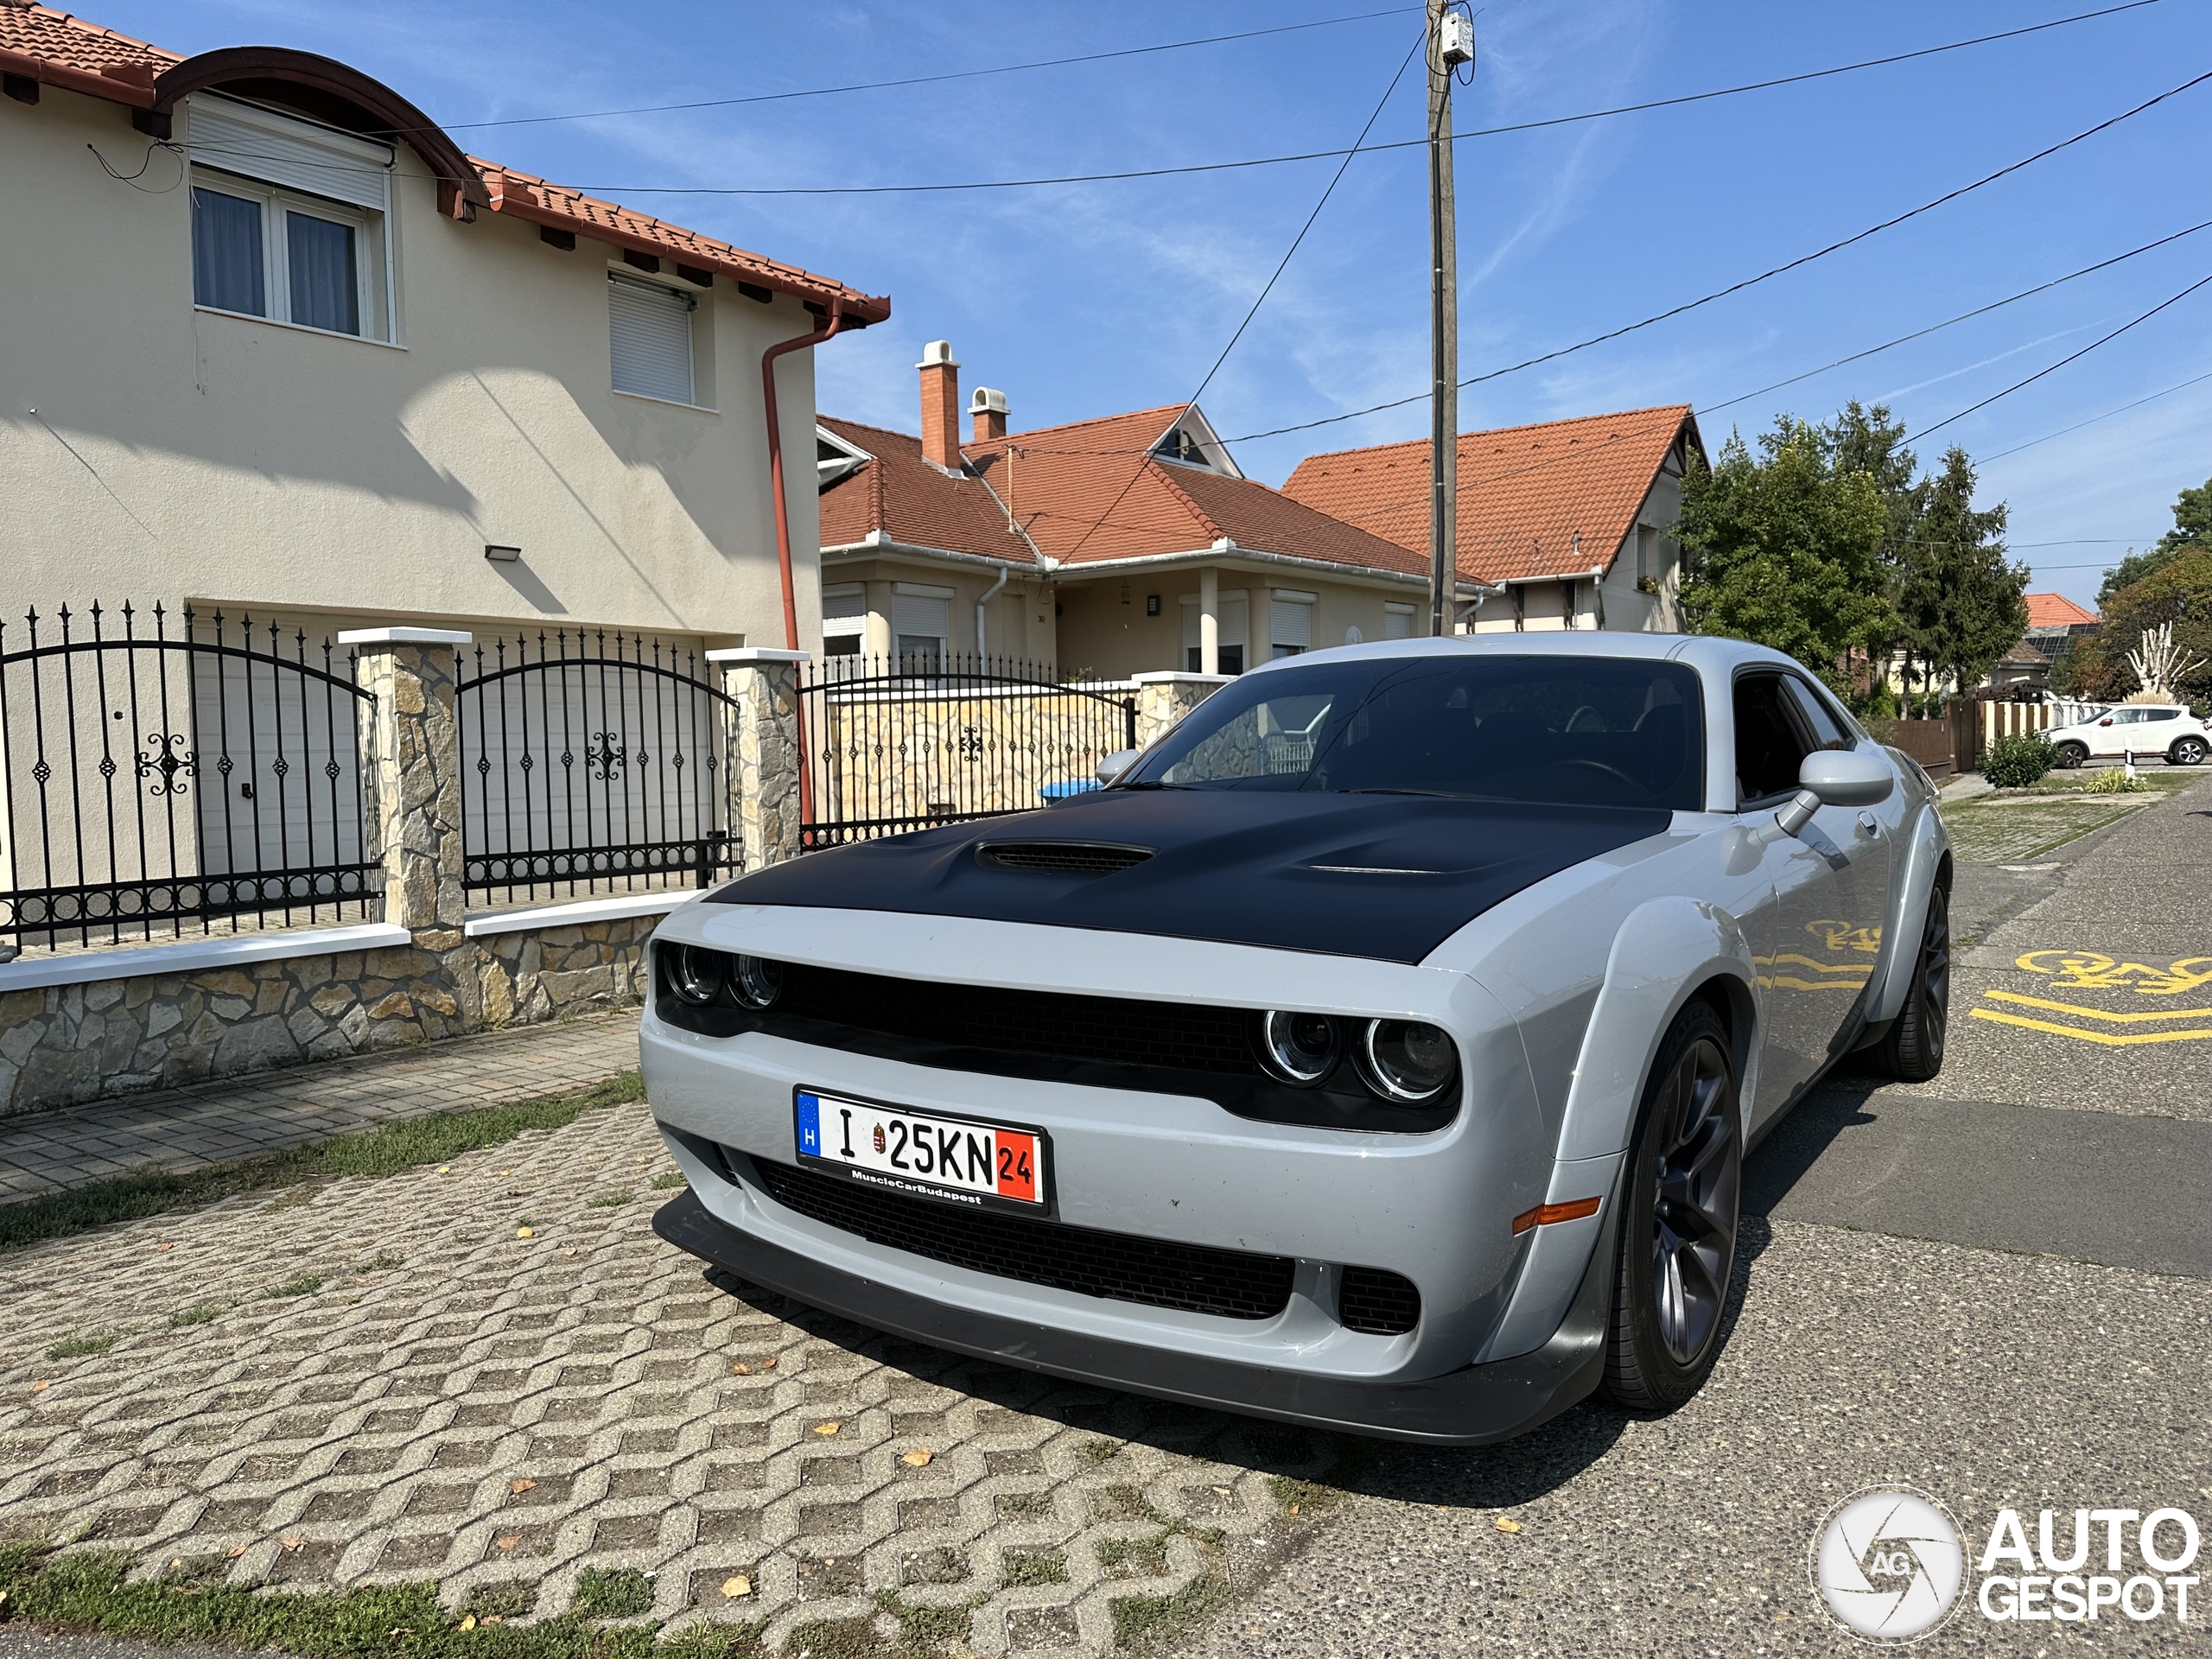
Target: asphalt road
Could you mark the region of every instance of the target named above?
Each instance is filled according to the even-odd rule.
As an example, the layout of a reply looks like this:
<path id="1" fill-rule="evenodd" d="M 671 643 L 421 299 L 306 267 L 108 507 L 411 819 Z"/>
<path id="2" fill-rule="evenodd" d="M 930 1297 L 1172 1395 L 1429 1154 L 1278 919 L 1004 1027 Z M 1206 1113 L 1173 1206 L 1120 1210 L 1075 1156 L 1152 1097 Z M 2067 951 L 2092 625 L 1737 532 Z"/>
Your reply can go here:
<path id="1" fill-rule="evenodd" d="M 1735 1323 L 1707 1391 L 1675 1415 L 1645 1420 L 1591 1403 L 1524 1440 L 1473 1453 L 1375 1448 L 1345 1484 L 1350 1499 L 1192 1651 L 1216 1659 L 1259 1653 L 1321 1659 L 1474 1653 L 1675 1656 L 1865 1652 L 1820 1610 L 1809 1585 L 1808 1546 L 1829 1505 L 1863 1485 L 1907 1481 L 1943 1499 L 1978 1553 L 2000 1507 L 2054 1509 L 2179 1506 L 2212 1520 L 2212 1036 L 2115 1046 L 1972 1014 L 1977 1008 L 2103 1035 L 2212 1028 L 2212 986 L 2189 983 L 2212 959 L 2212 789 L 2200 785 L 2018 870 L 1970 864 L 1958 870 L 1954 921 L 1969 954 L 1954 989 L 1954 1042 L 1941 1077 L 1917 1088 L 1834 1080 L 1785 1121 L 1751 1159 Z M 1914 1649 L 1931 1653 L 2203 1652 L 2210 1611 L 2191 1601 L 2191 1621 L 1990 1624 L 1970 1606 Z"/>

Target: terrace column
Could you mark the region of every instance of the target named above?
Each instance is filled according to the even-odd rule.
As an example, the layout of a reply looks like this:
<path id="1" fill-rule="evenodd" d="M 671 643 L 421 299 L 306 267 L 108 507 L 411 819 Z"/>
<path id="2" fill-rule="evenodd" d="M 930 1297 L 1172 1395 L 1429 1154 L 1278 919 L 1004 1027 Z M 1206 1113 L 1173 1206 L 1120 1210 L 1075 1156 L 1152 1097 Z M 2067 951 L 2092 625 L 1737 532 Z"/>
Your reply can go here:
<path id="1" fill-rule="evenodd" d="M 801 850 L 800 767 L 802 764 L 798 669 L 810 658 L 806 652 L 766 648 L 710 650 L 705 654 L 720 675 L 721 689 L 736 705 L 716 703 L 717 718 L 728 723 L 719 746 L 733 767 L 735 825 L 741 837 L 742 868 L 747 873 L 798 857 Z"/>
<path id="2" fill-rule="evenodd" d="M 358 653 L 357 681 L 377 699 L 362 733 L 361 769 L 375 853 L 383 864 L 385 919 L 417 932 L 461 929 L 465 907 L 461 779 L 455 702 L 459 649 L 473 640 L 467 632 L 395 626 L 340 632 L 336 641 Z"/>
<path id="3" fill-rule="evenodd" d="M 1199 612 L 1199 671 L 1205 676 L 1217 676 L 1220 673 L 1219 655 L 1219 607 L 1218 571 L 1209 565 L 1200 569 Z"/>

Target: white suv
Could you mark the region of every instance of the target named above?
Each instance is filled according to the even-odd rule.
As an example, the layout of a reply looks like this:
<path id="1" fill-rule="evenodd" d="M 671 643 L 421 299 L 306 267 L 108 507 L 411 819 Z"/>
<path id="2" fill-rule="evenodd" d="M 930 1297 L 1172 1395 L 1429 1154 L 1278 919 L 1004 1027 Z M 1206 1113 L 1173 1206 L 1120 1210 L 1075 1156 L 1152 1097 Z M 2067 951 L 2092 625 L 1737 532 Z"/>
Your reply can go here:
<path id="1" fill-rule="evenodd" d="M 2142 760 L 2162 755 L 2169 763 L 2189 766 L 2199 765 L 2212 750 L 2212 721 L 2199 721 L 2185 707 L 2152 704 L 2120 704 L 2103 709 L 2082 722 L 2047 731 L 2044 735 L 2054 746 L 2056 764 L 2062 768 L 2077 767 L 2092 758 L 2120 759 L 2129 753 Z"/>

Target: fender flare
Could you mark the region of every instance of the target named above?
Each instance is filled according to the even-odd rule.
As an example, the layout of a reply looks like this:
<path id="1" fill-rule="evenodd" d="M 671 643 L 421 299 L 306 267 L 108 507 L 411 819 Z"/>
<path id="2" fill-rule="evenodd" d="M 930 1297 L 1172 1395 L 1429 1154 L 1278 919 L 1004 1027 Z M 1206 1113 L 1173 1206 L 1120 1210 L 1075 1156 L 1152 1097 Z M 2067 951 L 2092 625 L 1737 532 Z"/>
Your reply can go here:
<path id="1" fill-rule="evenodd" d="M 1882 1027 L 1899 1016 L 1917 965 L 1922 928 L 1933 887 L 1949 855 L 1949 843 L 1933 801 L 1923 805 L 1903 855 L 1905 868 L 1891 880 L 1892 908 L 1885 919 L 1884 949 L 1865 1011 L 1868 1027 Z"/>
<path id="2" fill-rule="evenodd" d="M 1561 1163 L 1619 1154 L 1627 1147 L 1648 1075 L 1660 1044 L 1676 1015 L 1701 987 L 1718 978 L 1730 988 L 1729 1020 L 1746 1128 L 1750 1122 L 1756 1076 L 1758 978 L 1751 945 L 1735 916 L 1709 903 L 1678 895 L 1649 900 L 1630 913 L 1616 933 L 1598 997 L 1590 1014 L 1562 1121 L 1555 1158 Z"/>

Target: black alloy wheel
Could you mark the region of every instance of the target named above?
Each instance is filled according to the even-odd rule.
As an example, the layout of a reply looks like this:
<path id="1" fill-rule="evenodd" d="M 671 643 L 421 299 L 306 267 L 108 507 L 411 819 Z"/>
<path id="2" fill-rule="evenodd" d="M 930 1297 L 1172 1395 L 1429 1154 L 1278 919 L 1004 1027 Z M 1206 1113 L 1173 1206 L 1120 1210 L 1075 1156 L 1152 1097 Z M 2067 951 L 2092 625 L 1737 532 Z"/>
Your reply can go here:
<path id="1" fill-rule="evenodd" d="M 1876 1051 L 1878 1070 L 1902 1081 L 1923 1082 L 1936 1077 L 1942 1065 L 1947 1046 L 1951 954 L 1947 888 L 1939 881 L 1931 892 L 1915 975 L 1898 1016 Z"/>
<path id="2" fill-rule="evenodd" d="M 2083 765 L 2088 758 L 2087 747 L 2076 741 L 2067 741 L 2057 746 L 2054 753 L 2054 764 L 2060 769 L 2075 769 Z"/>
<path id="3" fill-rule="evenodd" d="M 1618 1274 L 1604 1387 L 1616 1402 L 1635 1410 L 1669 1412 L 1695 1395 L 1716 1359 L 1735 1259 L 1738 1228 L 1743 1149 L 1737 1090 L 1726 1029 L 1713 1007 L 1700 1001 L 1685 1008 L 1669 1032 L 1647 1086 L 1638 1129 L 1624 1176 Z"/>
<path id="4" fill-rule="evenodd" d="M 2174 745 L 2169 758 L 2176 764 L 2192 766 L 2201 764 L 2212 748 L 2203 738 L 2191 735 L 2182 738 Z"/>

